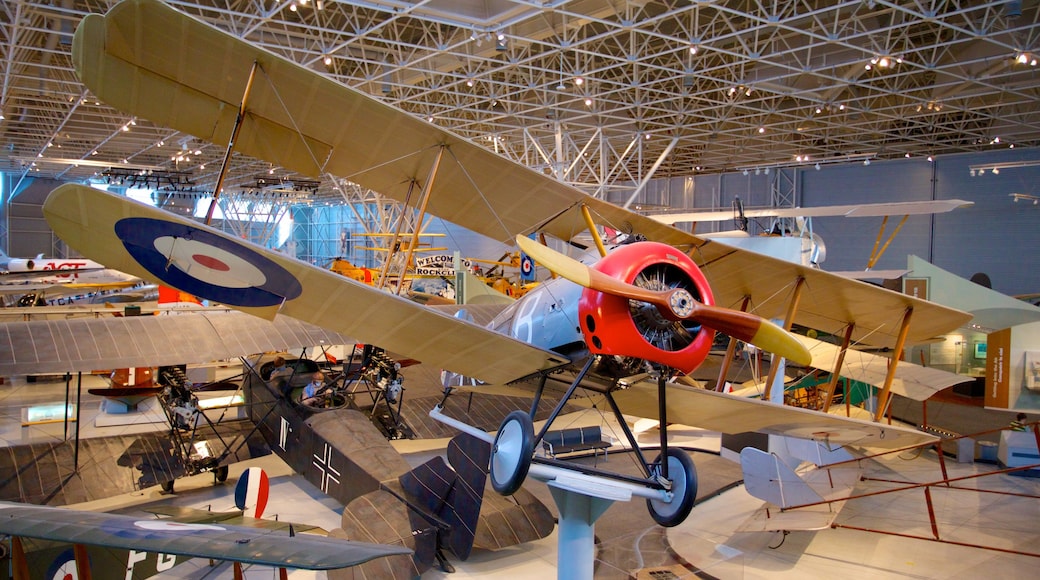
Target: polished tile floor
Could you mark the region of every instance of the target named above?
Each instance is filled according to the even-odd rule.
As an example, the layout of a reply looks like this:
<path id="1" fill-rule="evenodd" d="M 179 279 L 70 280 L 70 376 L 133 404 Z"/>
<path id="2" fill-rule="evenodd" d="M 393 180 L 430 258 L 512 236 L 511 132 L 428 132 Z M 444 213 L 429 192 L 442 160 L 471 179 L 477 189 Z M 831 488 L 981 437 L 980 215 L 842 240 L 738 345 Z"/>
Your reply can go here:
<path id="1" fill-rule="evenodd" d="M 671 578 L 675 577 L 764 578 L 1033 578 L 1040 558 L 959 545 L 842 528 L 785 534 L 739 532 L 740 525 L 763 505 L 739 487 L 722 492 L 740 473 L 718 456 L 695 457 L 705 483 L 710 473 L 719 472 L 718 495 L 701 500 L 685 523 L 668 531 L 653 525 L 641 500 L 613 505 L 596 525 L 600 554 L 625 551 L 624 563 L 604 557 L 596 566 L 596 578 Z M 983 544 L 1009 551 L 1040 552 L 1040 501 L 1028 496 L 1040 496 L 1040 480 L 1003 474 L 964 482 L 962 486 L 1017 493 L 1021 496 L 932 488 L 931 499 L 940 538 L 953 542 Z M 233 467 L 229 484 L 250 464 L 262 464 L 272 479 L 272 500 L 268 514 L 278 513 L 279 518 L 337 527 L 341 508 L 272 456 Z M 919 489 L 848 501 L 835 522 L 840 525 L 881 529 L 896 533 L 932 536 L 924 492 Z M 545 539 L 495 553 L 476 553 L 468 562 L 454 562 L 458 572 L 448 575 L 432 569 L 424 577 L 462 579 L 508 574 L 509 578 L 549 578 L 556 575 L 558 554 L 556 533 Z M 22 410 L 28 406 L 65 401 L 65 384 L 7 382 L 0 386 L 0 445 L 62 440 L 63 423 L 22 427 Z M 154 487 L 87 508 L 132 510 L 153 501 L 217 509 L 232 505 L 233 485 L 213 486 L 209 473 L 178 483 L 176 495 L 161 495 Z M 926 483 L 941 478 L 938 459 L 933 452 L 894 455 L 868 463 L 867 475 Z M 99 399 L 85 394 L 88 386 L 104 386 L 103 379 L 85 376 L 80 421 L 81 437 L 128 433 L 166 427 L 162 424 L 95 426 Z M 161 576 L 170 578 L 231 578 L 230 567 L 191 562 Z M 947 457 L 946 465 L 952 477 L 997 469 L 990 463 L 959 463 Z M 555 510 L 543 483 L 529 481 L 526 485 Z M 881 490 L 893 484 L 862 482 L 857 493 Z M 246 572 L 250 578 L 274 578 L 273 570 L 257 568 Z M 324 577 L 313 573 L 293 572 L 292 578 Z M 608 461 L 624 461 L 624 453 L 619 453 Z"/>

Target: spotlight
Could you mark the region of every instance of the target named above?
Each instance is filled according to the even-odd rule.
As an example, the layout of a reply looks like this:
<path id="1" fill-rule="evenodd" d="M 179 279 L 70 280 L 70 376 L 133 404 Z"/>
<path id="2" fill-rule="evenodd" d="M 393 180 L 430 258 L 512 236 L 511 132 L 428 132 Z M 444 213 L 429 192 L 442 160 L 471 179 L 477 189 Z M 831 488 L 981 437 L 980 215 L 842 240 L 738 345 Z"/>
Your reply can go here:
<path id="1" fill-rule="evenodd" d="M 995 167 L 994 167 L 992 171 L 994 175 L 998 175 L 999 173 L 999 169 Z"/>
<path id="2" fill-rule="evenodd" d="M 818 171 L 822 168 L 821 167 L 819 163 L 816 163 L 814 167 L 815 170 Z"/>
<path id="3" fill-rule="evenodd" d="M 976 175 L 976 170 L 974 169 L 970 169 L 970 176 L 975 177 Z"/>
<path id="4" fill-rule="evenodd" d="M 744 176 L 748 176 L 749 175 L 749 171 L 746 169 L 745 168 L 742 172 L 742 173 Z"/>
<path id="5" fill-rule="evenodd" d="M 870 164 L 871 163 L 869 157 L 868 159 L 864 159 L 863 165 L 865 166 L 869 166 Z"/>

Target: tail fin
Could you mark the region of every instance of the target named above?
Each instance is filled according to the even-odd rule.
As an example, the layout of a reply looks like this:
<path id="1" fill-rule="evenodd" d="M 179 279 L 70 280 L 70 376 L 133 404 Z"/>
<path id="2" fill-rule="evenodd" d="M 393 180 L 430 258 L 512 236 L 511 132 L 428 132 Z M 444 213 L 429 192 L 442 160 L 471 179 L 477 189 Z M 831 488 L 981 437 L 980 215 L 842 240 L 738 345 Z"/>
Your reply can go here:
<path id="1" fill-rule="evenodd" d="M 164 285 L 159 285 L 159 293 L 158 304 L 160 309 L 169 309 L 173 310 L 198 308 L 204 305 L 197 297 Z"/>
<path id="2" fill-rule="evenodd" d="M 261 518 L 265 510 L 269 495 L 269 481 L 265 471 L 259 467 L 250 467 L 241 475 L 235 490 L 235 503 L 237 508 L 243 510 L 245 517 Z"/>

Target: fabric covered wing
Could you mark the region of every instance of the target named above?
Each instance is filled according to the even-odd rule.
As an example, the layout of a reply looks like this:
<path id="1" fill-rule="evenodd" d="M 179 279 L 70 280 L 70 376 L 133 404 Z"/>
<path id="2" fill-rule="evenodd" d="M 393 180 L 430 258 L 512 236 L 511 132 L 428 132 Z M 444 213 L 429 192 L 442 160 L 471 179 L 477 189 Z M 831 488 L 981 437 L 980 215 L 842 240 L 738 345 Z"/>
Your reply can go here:
<path id="1" fill-rule="evenodd" d="M 853 445 L 858 447 L 901 448 L 936 440 L 934 436 L 908 428 L 837 416 L 800 408 L 785 406 L 670 383 L 667 388 L 667 419 L 669 423 L 678 423 L 730 434 L 753 432 L 790 436 L 815 440 L 830 447 Z M 624 414 L 647 418 L 658 419 L 657 386 L 642 381 L 613 395 Z"/>
<path id="2" fill-rule="evenodd" d="M 938 369 L 921 366 L 901 360 L 897 366 L 890 392 L 919 401 L 926 400 L 941 390 L 961 383 L 973 381 L 973 378 Z M 844 377 L 879 387 L 883 387 L 892 358 L 886 357 L 848 348 L 839 374 Z M 808 348 L 812 357 L 811 367 L 833 372 L 840 350 L 839 346 L 800 335 L 795 336 Z"/>
<path id="3" fill-rule="evenodd" d="M 319 536 L 300 534 L 290 537 L 287 533 L 266 531 L 223 524 L 185 524 L 168 520 L 142 519 L 129 516 L 6 503 L 0 503 L 0 534 L 102 546 L 273 566 L 314 570 L 324 570 L 348 567 L 380 557 L 411 553 L 407 549 L 387 545 L 352 542 Z"/>
<path id="4" fill-rule="evenodd" d="M 711 284 L 717 305 L 738 308 L 745 296 L 750 297 L 750 311 L 768 319 L 784 319 L 796 282 L 801 277 L 804 283 L 794 323 L 799 325 L 840 335 L 847 324 L 855 323 L 852 340 L 857 343 L 889 347 L 895 345 L 905 310 L 913 309 L 907 339 L 911 344 L 930 340 L 968 323 L 972 319 L 970 314 L 897 292 L 823 271 L 700 238 L 692 256 Z"/>
<path id="5" fill-rule="evenodd" d="M 437 164 L 428 207 L 430 213 L 508 244 L 515 235 L 537 230 L 567 241 L 587 229 L 579 208 L 586 205 L 598 223 L 692 251 L 694 259 L 704 267 L 719 305 L 737 306 L 744 296 L 751 296 L 757 313 L 767 318 L 782 317 L 786 309 L 787 288 L 801 275 L 809 282 L 794 323 L 831 332 L 856 321 L 855 339 L 882 346 L 894 345 L 903 309 L 916 305 L 910 342 L 925 340 L 957 327 L 968 315 L 868 285 L 696 238 L 688 233 L 588 195 L 571 186 L 513 162 L 470 141 L 266 51 L 153 0 L 127 0 L 113 7 L 106 16 L 90 15 L 82 21 L 75 35 L 73 57 L 82 82 L 100 99 L 121 110 L 222 145 L 228 143 L 254 62 L 258 67 L 235 150 L 310 175 L 331 173 L 403 202 L 411 186 L 425 184 Z"/>
<path id="6" fill-rule="evenodd" d="M 423 184 L 440 155 L 440 162 L 428 208 L 435 215 L 506 243 L 563 212 L 568 216 L 553 223 L 552 232 L 565 240 L 586 229 L 575 204 L 591 202 L 593 211 L 615 227 L 632 229 L 633 218 L 640 223 L 639 231 L 654 230 L 660 239 L 669 231 L 681 238 L 679 231 L 592 198 L 573 187 L 504 158 L 472 142 L 206 24 L 154 0 L 127 0 L 113 7 L 106 15 L 87 15 L 77 30 L 74 42 L 74 64 L 83 83 L 104 102 L 126 112 L 221 145 L 227 145 L 255 61 L 258 67 L 248 98 L 247 111 L 235 147 L 238 151 L 311 176 L 329 172 L 403 202 L 412 184 Z"/>
<path id="7" fill-rule="evenodd" d="M 270 321 L 236 312 L 203 311 L 174 315 L 95 318 L 91 317 L 0 323 L 0 376 L 73 372 L 124 367 L 146 367 L 179 364 L 194 364 L 270 351 L 287 351 L 323 345 L 351 344 L 353 339 L 289 317 L 279 316 Z"/>
<path id="8" fill-rule="evenodd" d="M 85 186 L 66 184 L 54 190 L 44 205 L 45 218 L 57 235 L 78 252 L 121 271 L 161 283 L 269 319 L 277 312 L 353 337 L 355 341 L 374 344 L 398 354 L 423 361 L 491 383 L 506 382 L 568 362 L 563 357 L 292 258 L 268 250 L 150 206 Z"/>

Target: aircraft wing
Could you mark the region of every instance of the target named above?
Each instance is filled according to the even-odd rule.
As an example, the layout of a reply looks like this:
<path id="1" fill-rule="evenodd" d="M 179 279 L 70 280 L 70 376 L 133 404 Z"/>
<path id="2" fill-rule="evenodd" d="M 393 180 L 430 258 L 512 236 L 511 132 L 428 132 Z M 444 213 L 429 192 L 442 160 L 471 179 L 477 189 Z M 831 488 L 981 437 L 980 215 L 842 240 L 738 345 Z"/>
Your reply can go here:
<path id="1" fill-rule="evenodd" d="M 278 313 L 351 336 L 355 341 L 377 345 L 400 355 L 436 364 L 446 369 L 492 383 L 507 382 L 570 362 L 564 357 L 323 269 L 249 243 L 193 221 L 126 198 L 81 185 L 65 184 L 52 191 L 44 205 L 44 215 L 56 234 L 77 251 L 121 271 L 200 296 L 270 320 Z"/>
<path id="2" fill-rule="evenodd" d="M 908 340 L 917 343 L 956 328 L 971 318 L 968 314 L 862 283 L 706 240 L 586 194 L 576 188 L 504 158 L 479 145 L 184 14 L 156 0 L 124 0 L 105 15 L 87 15 L 77 29 L 72 52 L 80 79 L 99 99 L 126 112 L 221 145 L 227 145 L 254 62 L 258 67 L 235 150 L 311 176 L 329 172 L 403 202 L 412 184 L 423 185 L 437 164 L 428 206 L 430 213 L 490 237 L 511 244 L 515 235 L 538 230 L 567 241 L 587 229 L 580 208 L 585 205 L 599 224 L 689 250 L 705 271 L 719 305 L 738 306 L 745 295 L 751 297 L 754 311 L 767 318 L 783 318 L 790 288 L 800 276 L 808 282 L 794 323 L 833 332 L 855 321 L 854 340 L 880 346 L 894 346 L 904 310 L 915 308 Z M 125 271 L 119 263 L 102 262 Z"/>
<path id="3" fill-rule="evenodd" d="M 40 291 L 58 287 L 68 287 L 69 282 L 60 284 L 52 283 L 11 282 L 0 282 L 0 294 L 5 295 L 20 295 L 32 292 Z"/>
<path id="4" fill-rule="evenodd" d="M 678 384 L 668 384 L 667 389 L 666 413 L 668 422 L 694 426 L 729 434 L 756 432 L 810 439 L 831 447 L 852 446 L 896 449 L 936 440 L 935 436 L 906 427 L 832 415 L 795 407 L 777 405 L 769 402 L 709 391 Z M 644 381 L 614 393 L 614 397 L 623 414 L 659 420 L 657 385 Z"/>
<path id="5" fill-rule="evenodd" d="M 896 368 L 895 376 L 891 388 L 891 392 L 918 401 L 923 401 L 946 388 L 975 379 L 938 369 L 921 366 L 902 360 Z M 839 374 L 844 377 L 872 385 L 879 388 L 883 388 L 891 358 L 853 349 L 847 349 Z M 809 350 L 812 358 L 809 366 L 830 372 L 833 371 L 840 350 L 838 346 L 801 335 L 795 335 Z"/>
<path id="6" fill-rule="evenodd" d="M 795 318 L 794 324 L 838 334 L 849 324 L 855 324 L 852 340 L 857 343 L 888 347 L 895 346 L 905 310 L 912 309 L 912 318 L 906 340 L 911 344 L 930 340 L 968 323 L 973 316 L 965 312 L 859 281 L 846 278 L 813 268 L 707 240 L 700 240 L 699 244 L 692 254 L 694 261 L 701 267 L 710 283 L 718 305 L 739 308 L 744 297 L 750 297 L 750 310 L 767 319 L 784 319 L 797 279 L 803 279 L 804 283 Z"/>
<path id="7" fill-rule="evenodd" d="M 843 217 L 872 217 L 932 214 L 949 212 L 959 208 L 973 205 L 973 202 L 957 199 L 949 200 L 933 200 L 810 207 L 745 209 L 743 213 L 744 217 L 751 218 L 773 217 L 783 218 L 845 216 Z M 687 222 L 712 222 L 732 220 L 736 213 L 731 209 L 688 212 L 680 211 L 650 215 L 654 219 L 667 224 Z"/>
<path id="8" fill-rule="evenodd" d="M 236 312 L 195 312 L 175 315 L 116 317 L 89 317 L 0 323 L 0 376 L 61 373 L 127 367 L 147 367 L 165 365 L 199 363 L 262 352 L 291 350 L 322 345 L 353 344 L 353 339 L 292 318 L 279 316 L 270 321 Z"/>
<path id="9" fill-rule="evenodd" d="M 259 67 L 248 100 L 248 109 L 235 145 L 237 151 L 313 177 L 328 172 L 403 202 L 412 184 L 424 184 L 432 166 L 441 159 L 427 209 L 433 214 L 502 242 L 512 243 L 515 235 L 554 220 L 545 230 L 565 241 L 586 229 L 578 205 L 585 202 L 600 220 L 621 230 L 636 230 L 656 240 L 678 244 L 689 239 L 680 231 L 595 198 L 445 130 L 193 18 L 155 0 L 127 0 L 114 6 L 106 15 L 87 15 L 76 30 L 73 50 L 75 67 L 82 82 L 100 99 L 121 110 L 223 146 L 228 143 L 254 61 Z"/>
<path id="10" fill-rule="evenodd" d="M 353 566 L 380 557 L 412 553 L 407 549 L 395 546 L 354 542 L 314 535 L 278 533 L 224 524 L 188 524 L 156 519 L 141 519 L 130 516 L 1 502 L 0 507 L 0 533 L 13 536 L 152 552 L 279 567 L 314 570 L 338 569 Z"/>

